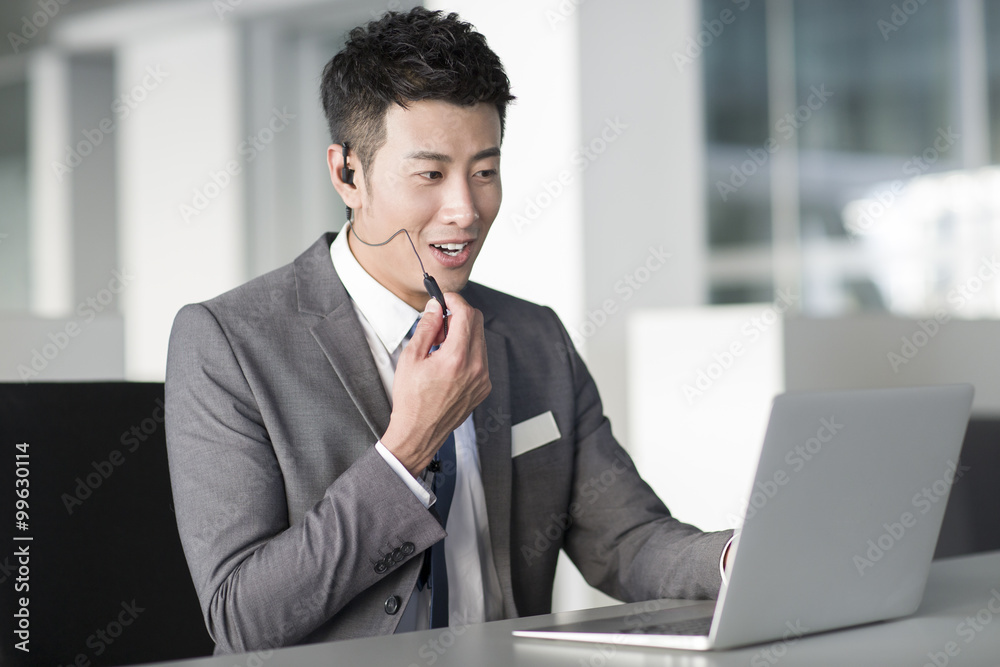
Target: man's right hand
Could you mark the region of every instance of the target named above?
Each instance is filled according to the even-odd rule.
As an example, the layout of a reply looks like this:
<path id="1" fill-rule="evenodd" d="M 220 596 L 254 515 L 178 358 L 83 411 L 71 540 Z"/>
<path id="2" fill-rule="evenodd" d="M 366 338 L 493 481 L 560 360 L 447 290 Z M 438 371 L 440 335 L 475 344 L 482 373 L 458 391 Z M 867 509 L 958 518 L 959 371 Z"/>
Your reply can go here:
<path id="1" fill-rule="evenodd" d="M 429 349 L 440 340 L 444 328 L 440 305 L 433 298 L 429 301 L 412 337 L 398 360 L 393 386 L 393 407 L 388 427 L 380 442 L 416 477 L 426 468 L 447 438 L 491 392 L 482 313 L 471 307 L 458 293 L 447 293 L 444 298 L 451 312 L 447 337 L 432 355 Z"/>

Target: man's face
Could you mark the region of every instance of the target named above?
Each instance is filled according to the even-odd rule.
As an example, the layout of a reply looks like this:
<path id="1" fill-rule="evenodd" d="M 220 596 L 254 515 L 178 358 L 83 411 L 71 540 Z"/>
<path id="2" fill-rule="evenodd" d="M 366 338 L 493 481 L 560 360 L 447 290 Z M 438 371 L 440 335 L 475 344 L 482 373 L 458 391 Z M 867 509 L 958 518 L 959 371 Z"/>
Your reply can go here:
<path id="1" fill-rule="evenodd" d="M 392 104 L 386 116 L 386 142 L 377 152 L 369 174 L 358 168 L 354 179 L 361 196 L 349 242 L 356 259 L 377 281 L 419 311 L 428 300 L 419 263 L 403 233 L 384 246 L 372 247 L 359 243 L 357 236 L 369 243 L 381 243 L 402 228 L 407 230 L 427 272 L 434 277 L 444 293 L 463 289 L 501 204 L 500 153 L 500 121 L 496 106 L 484 102 L 468 108 L 441 101 L 425 100 L 409 104 L 408 110 Z M 361 164 L 352 159 L 353 168 Z"/>

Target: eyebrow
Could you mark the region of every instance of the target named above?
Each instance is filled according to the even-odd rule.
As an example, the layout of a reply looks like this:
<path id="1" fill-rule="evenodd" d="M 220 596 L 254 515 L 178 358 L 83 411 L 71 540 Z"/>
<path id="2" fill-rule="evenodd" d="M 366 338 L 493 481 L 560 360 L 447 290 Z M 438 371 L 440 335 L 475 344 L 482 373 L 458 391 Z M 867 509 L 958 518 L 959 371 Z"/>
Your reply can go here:
<path id="1" fill-rule="evenodd" d="M 424 160 L 450 163 L 454 160 L 449 156 L 444 154 L 431 151 L 420 150 L 409 153 L 403 159 L 412 160 Z M 492 147 L 478 152 L 472 157 L 472 161 L 478 161 L 487 158 L 500 156 L 500 149 L 497 147 Z"/>

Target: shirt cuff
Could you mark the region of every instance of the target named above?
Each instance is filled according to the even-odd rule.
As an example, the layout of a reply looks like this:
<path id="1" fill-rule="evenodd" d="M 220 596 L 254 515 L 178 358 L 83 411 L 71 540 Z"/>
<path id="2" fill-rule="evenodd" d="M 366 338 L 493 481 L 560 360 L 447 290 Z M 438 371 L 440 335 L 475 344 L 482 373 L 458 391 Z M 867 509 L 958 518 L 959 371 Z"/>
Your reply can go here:
<path id="1" fill-rule="evenodd" d="M 414 477 L 398 459 L 379 441 L 377 441 L 375 447 L 378 452 L 425 508 L 429 508 L 433 504 L 436 499 L 425 482 Z"/>
<path id="2" fill-rule="evenodd" d="M 719 565 L 721 577 L 724 585 L 728 585 L 728 581 L 729 579 L 724 567 L 725 559 L 735 537 L 735 535 L 729 539 L 724 548 L 720 557 Z"/>

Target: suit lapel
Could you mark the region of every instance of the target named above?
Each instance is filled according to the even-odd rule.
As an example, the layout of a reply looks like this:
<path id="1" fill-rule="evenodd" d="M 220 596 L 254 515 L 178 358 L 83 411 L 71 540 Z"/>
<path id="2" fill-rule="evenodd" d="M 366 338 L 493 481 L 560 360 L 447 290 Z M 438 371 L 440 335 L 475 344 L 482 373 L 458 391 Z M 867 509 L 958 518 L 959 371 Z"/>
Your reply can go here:
<path id="1" fill-rule="evenodd" d="M 330 255 L 330 246 L 336 234 L 328 233 L 295 260 L 296 286 L 300 311 L 323 318 L 309 329 L 323 351 L 355 405 L 376 438 L 380 438 L 388 426 L 390 414 L 390 406 L 365 336 L 349 296 L 335 271 Z"/>
<path id="2" fill-rule="evenodd" d="M 389 403 L 365 336 L 351 302 L 346 302 L 310 330 L 330 362 L 349 395 L 377 439 L 381 437 L 388 426 L 391 411 Z"/>

